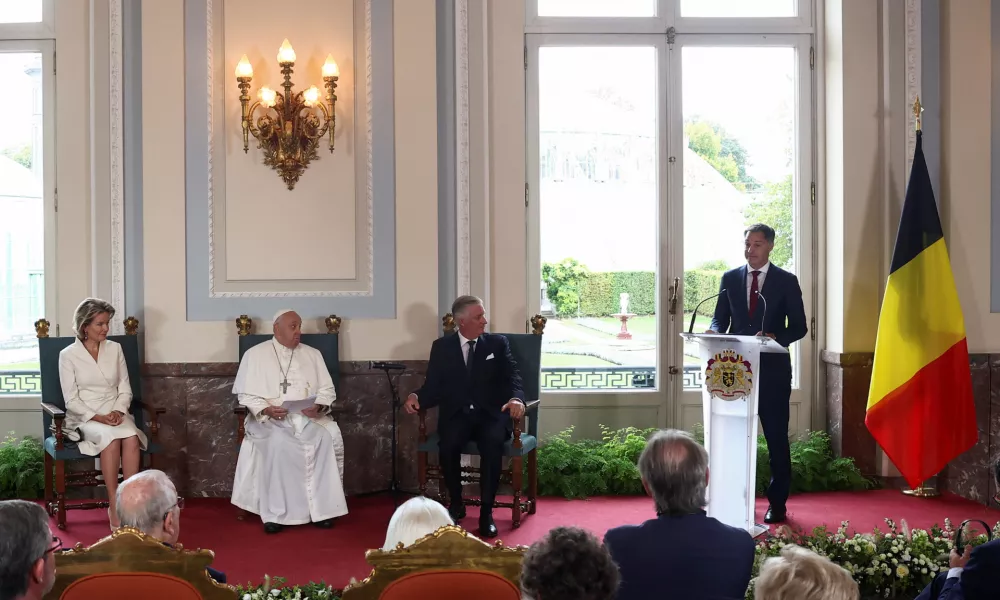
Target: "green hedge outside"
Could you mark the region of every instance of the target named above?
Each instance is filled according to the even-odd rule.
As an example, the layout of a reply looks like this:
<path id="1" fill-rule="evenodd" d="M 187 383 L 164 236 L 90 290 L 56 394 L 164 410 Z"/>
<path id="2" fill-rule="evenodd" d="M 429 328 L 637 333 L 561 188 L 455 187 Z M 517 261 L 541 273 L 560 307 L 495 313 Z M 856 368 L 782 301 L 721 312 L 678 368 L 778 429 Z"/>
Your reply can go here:
<path id="1" fill-rule="evenodd" d="M 655 315 L 656 299 L 656 274 L 651 271 L 624 271 L 622 272 L 593 272 L 583 278 L 580 284 L 580 316 L 593 317 L 606 317 L 620 312 L 620 293 L 629 293 L 629 312 L 638 315 Z M 723 271 L 719 270 L 698 269 L 684 272 L 684 313 L 691 313 L 701 300 L 718 292 Z"/>

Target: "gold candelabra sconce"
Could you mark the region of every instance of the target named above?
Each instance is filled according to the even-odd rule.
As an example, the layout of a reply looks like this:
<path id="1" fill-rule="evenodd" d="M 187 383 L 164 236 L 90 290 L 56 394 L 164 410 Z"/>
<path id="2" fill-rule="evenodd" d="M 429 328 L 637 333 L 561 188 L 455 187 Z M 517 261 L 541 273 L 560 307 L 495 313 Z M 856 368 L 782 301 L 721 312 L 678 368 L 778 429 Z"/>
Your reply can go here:
<path id="1" fill-rule="evenodd" d="M 336 89 L 340 70 L 330 54 L 322 67 L 322 77 L 326 93 L 325 99 L 321 98 L 321 91 L 315 86 L 293 93 L 292 77 L 296 56 L 290 42 L 285 38 L 276 56 L 284 79 L 282 84 L 283 92 L 274 90 L 266 86 L 259 88 L 258 99 L 251 104 L 249 91 L 254 69 L 244 54 L 235 69 L 240 95 L 244 153 L 249 151 L 249 135 L 253 135 L 264 155 L 263 163 L 277 171 L 289 190 L 293 188 L 310 163 L 318 158 L 318 148 L 324 136 L 328 135 L 330 153 L 334 151 Z"/>

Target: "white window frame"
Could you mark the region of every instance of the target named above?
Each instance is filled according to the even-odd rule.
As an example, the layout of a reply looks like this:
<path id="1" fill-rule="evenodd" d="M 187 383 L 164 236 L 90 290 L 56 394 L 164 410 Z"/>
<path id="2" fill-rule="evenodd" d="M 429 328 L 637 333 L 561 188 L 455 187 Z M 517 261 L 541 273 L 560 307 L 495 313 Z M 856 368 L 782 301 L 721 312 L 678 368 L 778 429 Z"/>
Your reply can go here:
<path id="1" fill-rule="evenodd" d="M 43 162 L 44 258 L 44 271 L 43 276 L 45 295 L 44 306 L 46 315 L 56 315 L 58 303 L 57 282 L 57 230 L 55 193 L 56 181 L 55 149 L 56 143 L 55 127 L 56 121 L 56 97 L 54 64 L 55 56 L 55 40 L 45 39 L 20 39 L 18 40 L 0 40 L 0 53 L 40 53 L 42 58 L 42 107 L 43 147 L 42 158 Z M 31 395 L 10 395 L 1 397 L 4 409 L 21 410 L 27 408 L 30 399 L 30 408 L 37 410 L 38 394 Z"/>
<path id="2" fill-rule="evenodd" d="M 562 33 L 598 34 L 621 33 L 641 34 L 654 33 L 665 34 L 671 27 L 678 33 L 738 33 L 745 34 L 768 33 L 814 33 L 816 0 L 797 0 L 797 15 L 793 17 L 749 17 L 727 18 L 705 17 L 681 17 L 681 0 L 657 0 L 655 17 L 551 17 L 538 15 L 538 0 L 525 0 L 525 34 Z"/>
<path id="3" fill-rule="evenodd" d="M 25 23 L 0 23 L 0 40 L 31 40 L 54 39 L 55 35 L 54 0 L 42 0 L 43 17 L 41 22 Z M 3 0 L 12 2 L 18 0 Z"/>
<path id="4" fill-rule="evenodd" d="M 794 176 L 794 218 L 796 271 L 803 293 L 807 319 L 816 315 L 816 271 L 814 247 L 815 207 L 811 205 L 811 186 L 815 179 L 814 158 L 813 79 L 809 65 L 812 36 L 804 34 L 778 35 L 678 35 L 671 56 L 671 78 L 669 85 L 671 114 L 670 123 L 683 123 L 683 47 L 792 47 L 796 49 L 797 73 L 801 76 L 796 82 Z M 815 381 L 818 376 L 818 352 L 811 329 L 803 340 L 793 345 L 791 351 L 796 354 L 796 369 L 790 404 L 796 405 L 798 420 L 789 424 L 792 430 L 802 432 L 811 427 L 812 405 L 815 401 Z M 684 209 L 683 186 L 683 127 L 672 129 L 669 144 L 671 156 L 675 156 L 674 175 L 670 180 L 668 205 L 669 235 L 675 239 L 683 239 Z M 674 422 L 684 427 L 684 406 L 695 402 L 701 410 L 701 391 L 683 389 L 683 378 L 675 378 Z M 683 248 L 669 244 L 671 277 L 684 274 Z M 670 340 L 669 356 L 670 364 L 683 365 L 683 342 L 675 332 L 670 333 L 676 340 Z M 662 281 L 660 290 L 665 290 L 669 282 Z"/>

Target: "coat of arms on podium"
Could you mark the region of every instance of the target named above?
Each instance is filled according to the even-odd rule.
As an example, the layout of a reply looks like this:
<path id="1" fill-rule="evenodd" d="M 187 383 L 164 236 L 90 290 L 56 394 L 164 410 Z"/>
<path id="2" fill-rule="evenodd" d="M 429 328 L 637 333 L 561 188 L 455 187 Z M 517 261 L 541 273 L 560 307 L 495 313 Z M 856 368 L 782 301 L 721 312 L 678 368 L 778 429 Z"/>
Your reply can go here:
<path id="1" fill-rule="evenodd" d="M 705 387 L 710 395 L 725 400 L 735 400 L 748 397 L 751 393 L 753 375 L 750 362 L 741 355 L 732 350 L 725 350 L 714 355 L 708 362 L 705 374 Z"/>

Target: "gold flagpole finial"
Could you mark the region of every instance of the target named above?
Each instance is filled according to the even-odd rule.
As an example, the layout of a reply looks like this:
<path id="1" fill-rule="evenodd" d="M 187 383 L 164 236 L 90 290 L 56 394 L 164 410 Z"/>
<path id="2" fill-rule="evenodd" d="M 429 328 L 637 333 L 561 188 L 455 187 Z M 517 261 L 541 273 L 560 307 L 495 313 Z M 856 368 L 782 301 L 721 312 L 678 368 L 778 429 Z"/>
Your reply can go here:
<path id="1" fill-rule="evenodd" d="M 918 95 L 913 105 L 913 111 L 915 119 L 915 128 L 917 132 L 921 131 L 921 113 L 924 111 L 920 103 L 919 97 Z"/>

